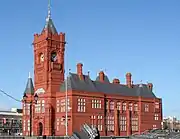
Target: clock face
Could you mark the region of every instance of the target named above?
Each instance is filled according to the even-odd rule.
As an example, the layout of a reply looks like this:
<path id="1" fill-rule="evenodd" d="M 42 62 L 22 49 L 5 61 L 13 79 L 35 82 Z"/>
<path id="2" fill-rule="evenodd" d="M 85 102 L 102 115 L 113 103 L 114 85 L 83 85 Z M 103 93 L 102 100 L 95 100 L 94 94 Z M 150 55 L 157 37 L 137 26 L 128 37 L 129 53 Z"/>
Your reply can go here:
<path id="1" fill-rule="evenodd" d="M 43 62 L 44 60 L 44 54 L 41 54 L 40 57 L 40 61 Z"/>
<path id="2" fill-rule="evenodd" d="M 57 56 L 56 52 L 53 52 L 51 55 L 51 61 L 54 62 L 57 60 Z"/>

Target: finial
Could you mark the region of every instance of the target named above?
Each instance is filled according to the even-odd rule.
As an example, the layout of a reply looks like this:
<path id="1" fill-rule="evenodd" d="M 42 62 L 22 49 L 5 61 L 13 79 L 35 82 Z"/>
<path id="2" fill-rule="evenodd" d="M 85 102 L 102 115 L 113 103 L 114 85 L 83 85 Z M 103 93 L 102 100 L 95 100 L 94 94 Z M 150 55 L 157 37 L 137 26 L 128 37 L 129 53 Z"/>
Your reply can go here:
<path id="1" fill-rule="evenodd" d="M 28 78 L 31 78 L 31 75 L 29 71 L 29 75 Z"/>
<path id="2" fill-rule="evenodd" d="M 51 16 L 51 5 L 50 0 L 48 0 L 48 17 L 50 20 Z"/>

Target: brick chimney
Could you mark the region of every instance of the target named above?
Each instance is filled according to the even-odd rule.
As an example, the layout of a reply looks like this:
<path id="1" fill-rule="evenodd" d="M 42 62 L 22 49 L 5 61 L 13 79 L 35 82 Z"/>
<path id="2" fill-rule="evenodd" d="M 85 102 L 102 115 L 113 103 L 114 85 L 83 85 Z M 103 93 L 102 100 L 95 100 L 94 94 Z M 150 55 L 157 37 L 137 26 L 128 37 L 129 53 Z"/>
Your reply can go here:
<path id="1" fill-rule="evenodd" d="M 132 86 L 132 84 L 130 83 L 132 83 L 131 79 L 132 75 L 131 73 L 127 73 L 126 76 L 126 83 L 129 88 L 133 87 Z"/>
<path id="2" fill-rule="evenodd" d="M 103 71 L 100 71 L 99 74 L 99 80 L 100 82 L 104 82 L 104 80 L 105 76 Z"/>
<path id="3" fill-rule="evenodd" d="M 83 80 L 83 73 L 82 69 L 83 65 L 82 63 L 78 63 L 77 66 L 77 73 L 81 80 L 82 78 Z"/>
<path id="4" fill-rule="evenodd" d="M 113 84 L 120 84 L 120 80 L 116 78 L 114 79 L 113 80 Z"/>
<path id="5" fill-rule="evenodd" d="M 152 83 L 148 83 L 147 85 L 150 90 L 152 91 L 153 89 L 153 84 Z"/>

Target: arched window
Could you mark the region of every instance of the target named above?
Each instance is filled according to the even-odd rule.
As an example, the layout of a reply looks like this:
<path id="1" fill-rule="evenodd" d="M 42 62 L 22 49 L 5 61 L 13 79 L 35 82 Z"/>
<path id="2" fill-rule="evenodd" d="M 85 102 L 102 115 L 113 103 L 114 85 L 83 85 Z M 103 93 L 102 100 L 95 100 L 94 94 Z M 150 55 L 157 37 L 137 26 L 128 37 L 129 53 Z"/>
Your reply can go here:
<path id="1" fill-rule="evenodd" d="M 56 52 L 52 52 L 51 55 L 51 62 L 56 62 L 57 60 L 57 53 Z"/>

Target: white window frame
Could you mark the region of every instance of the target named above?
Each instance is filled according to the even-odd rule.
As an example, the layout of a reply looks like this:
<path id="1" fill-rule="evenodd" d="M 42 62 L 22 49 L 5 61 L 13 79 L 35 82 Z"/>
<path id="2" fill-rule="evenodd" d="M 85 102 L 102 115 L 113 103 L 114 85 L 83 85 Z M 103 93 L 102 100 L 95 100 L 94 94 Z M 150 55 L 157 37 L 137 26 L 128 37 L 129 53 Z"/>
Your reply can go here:
<path id="1" fill-rule="evenodd" d="M 159 115 L 157 114 L 154 115 L 154 120 L 157 121 L 159 120 Z"/>
<path id="2" fill-rule="evenodd" d="M 28 120 L 28 131 L 30 131 L 30 120 Z"/>
<path id="3" fill-rule="evenodd" d="M 117 102 L 116 106 L 117 104 L 116 108 L 117 106 L 117 110 L 121 110 L 121 107 L 122 103 L 121 102 Z"/>
<path id="4" fill-rule="evenodd" d="M 149 104 L 144 104 L 144 110 L 145 112 L 149 112 Z"/>
<path id="5" fill-rule="evenodd" d="M 60 120 L 61 119 L 57 118 L 56 125 L 56 130 L 59 131 Z"/>
<path id="6" fill-rule="evenodd" d="M 103 130 L 103 125 L 102 127 L 103 121 L 103 120 L 102 116 L 98 115 L 97 119 L 98 117 L 98 130 L 101 131 Z"/>
<path id="7" fill-rule="evenodd" d="M 85 98 L 78 98 L 78 107 L 77 111 L 80 112 L 86 112 L 86 102 Z"/>
<path id="8" fill-rule="evenodd" d="M 109 115 L 107 118 L 107 130 L 110 131 L 114 131 L 114 116 Z"/>
<path id="9" fill-rule="evenodd" d="M 120 131 L 127 131 L 127 120 L 126 116 L 120 116 Z"/>
<path id="10" fill-rule="evenodd" d="M 133 103 L 129 103 L 129 110 L 132 111 L 133 109 Z"/>
<path id="11" fill-rule="evenodd" d="M 134 105 L 134 111 L 138 111 L 138 104 L 136 102 Z"/>
<path id="12" fill-rule="evenodd" d="M 159 109 L 160 107 L 159 102 L 155 102 L 155 109 Z"/>
<path id="13" fill-rule="evenodd" d="M 42 113 L 45 113 L 45 100 L 42 100 L 41 107 L 42 107 L 41 110 Z"/>
<path id="14" fill-rule="evenodd" d="M 123 102 L 122 106 L 122 110 L 125 111 L 126 111 L 127 107 L 127 103 L 125 102 Z"/>
<path id="15" fill-rule="evenodd" d="M 60 112 L 66 112 L 66 100 L 65 98 L 64 98 L 60 100 Z M 67 103 L 68 109 L 70 106 L 70 99 L 68 97 L 67 101 L 68 105 Z M 69 108 L 67 111 L 69 112 L 70 110 Z"/>
<path id="16" fill-rule="evenodd" d="M 59 112 L 60 112 L 60 101 L 58 100 L 56 100 L 56 111 Z"/>
<path id="17" fill-rule="evenodd" d="M 110 110 L 114 110 L 115 104 L 115 102 L 114 101 L 110 101 Z"/>
<path id="18" fill-rule="evenodd" d="M 95 128 L 96 126 L 96 117 L 97 116 L 93 115 L 91 117 L 91 127 Z"/>

